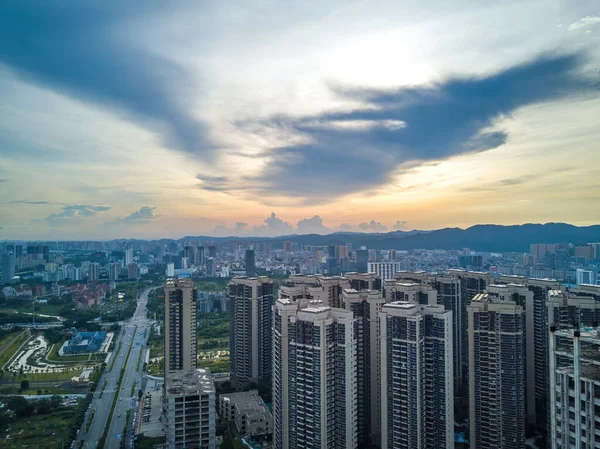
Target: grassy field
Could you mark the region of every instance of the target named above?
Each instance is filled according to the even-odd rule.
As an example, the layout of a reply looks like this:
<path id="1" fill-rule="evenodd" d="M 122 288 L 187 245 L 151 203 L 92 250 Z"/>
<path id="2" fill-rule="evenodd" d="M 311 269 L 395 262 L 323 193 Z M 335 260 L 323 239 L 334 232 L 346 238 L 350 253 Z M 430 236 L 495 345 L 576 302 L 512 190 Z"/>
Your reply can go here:
<path id="1" fill-rule="evenodd" d="M 200 359 L 198 362 L 198 368 L 206 368 L 210 369 L 212 373 L 223 372 L 230 372 L 230 357 L 219 357 L 221 358 L 209 359 Z"/>
<path id="2" fill-rule="evenodd" d="M 66 305 L 62 304 L 35 304 L 35 311 L 36 315 L 39 314 L 58 316 L 60 311 Z M 17 313 L 15 312 L 32 313 L 32 308 L 31 301 L 24 301 L 23 303 L 16 305 L 9 306 L 7 309 L 3 309 L 3 311 Z"/>
<path id="3" fill-rule="evenodd" d="M 27 340 L 29 336 L 29 331 L 17 331 L 7 335 L 0 341 L 0 370 L 10 360 L 20 346 Z"/>
<path id="4" fill-rule="evenodd" d="M 34 415 L 19 419 L 10 425 L 10 430 L 5 433 L 11 434 L 9 439 L 0 439 L 0 448 L 7 449 L 61 449 L 63 440 L 67 443 L 70 426 L 72 426 L 76 416 L 76 407 L 63 407 L 49 414 L 39 415 Z"/>

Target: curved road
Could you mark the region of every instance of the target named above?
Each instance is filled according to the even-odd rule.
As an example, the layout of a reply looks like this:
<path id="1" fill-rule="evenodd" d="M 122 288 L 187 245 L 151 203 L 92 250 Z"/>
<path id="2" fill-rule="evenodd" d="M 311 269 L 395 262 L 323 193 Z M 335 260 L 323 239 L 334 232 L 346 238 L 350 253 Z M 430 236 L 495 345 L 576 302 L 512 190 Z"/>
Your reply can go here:
<path id="1" fill-rule="evenodd" d="M 142 376 L 143 354 L 139 365 L 140 355 L 144 352 L 151 325 L 151 321 L 146 317 L 146 308 L 149 291 L 160 287 L 154 287 L 146 290 L 140 294 L 136 311 L 133 317 L 122 324 L 121 331 L 105 373 L 100 380 L 89 411 L 76 441 L 75 448 L 82 447 L 86 449 L 120 449 L 121 440 L 125 439 L 125 448 L 131 448 L 131 438 L 133 434 L 133 422 L 134 414 L 137 409 L 137 393 L 141 387 Z M 98 443 L 107 424 L 109 428 L 104 448 L 99 448 Z M 107 423 L 109 412 L 116 394 L 118 398 L 112 417 L 111 422 Z M 122 435 L 128 410 L 131 410 L 127 435 Z M 85 431 L 88 419 L 93 411 L 92 423 L 87 434 Z M 122 368 L 124 375 L 120 390 L 116 391 Z M 101 399 L 100 394 L 103 388 L 105 380 L 108 382 Z M 111 371 L 110 367 L 113 361 L 113 357 L 117 357 Z M 135 384 L 133 396 L 130 391 Z"/>

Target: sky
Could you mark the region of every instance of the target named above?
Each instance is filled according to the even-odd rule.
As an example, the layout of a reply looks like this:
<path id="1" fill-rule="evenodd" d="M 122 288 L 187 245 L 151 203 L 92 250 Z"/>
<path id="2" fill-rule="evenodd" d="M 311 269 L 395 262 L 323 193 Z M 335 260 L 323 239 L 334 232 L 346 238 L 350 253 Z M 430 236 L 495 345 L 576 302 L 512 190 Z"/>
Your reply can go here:
<path id="1" fill-rule="evenodd" d="M 267 0 L 190 2 L 78 0 L 18 0 L 0 4 L 0 239 L 53 239 L 176 238 L 188 235 L 257 236 L 344 231 L 376 232 L 470 226 L 481 223 L 504 224 L 566 222 L 581 226 L 600 223 L 600 7 L 596 0 L 490 1 L 467 0 L 279 1 Z"/>

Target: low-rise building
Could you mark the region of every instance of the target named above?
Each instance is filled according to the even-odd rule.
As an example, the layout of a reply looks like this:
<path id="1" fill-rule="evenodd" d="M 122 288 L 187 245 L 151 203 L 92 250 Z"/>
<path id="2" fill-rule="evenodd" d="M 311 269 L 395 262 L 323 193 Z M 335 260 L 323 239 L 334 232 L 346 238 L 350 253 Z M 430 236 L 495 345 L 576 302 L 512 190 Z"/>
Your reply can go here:
<path id="1" fill-rule="evenodd" d="M 251 390 L 251 391 L 227 394 L 223 394 L 219 396 L 219 413 L 221 417 L 234 422 L 238 433 L 242 436 L 253 438 L 272 435 L 273 431 L 273 416 L 264 402 L 260 397 L 257 390 Z"/>

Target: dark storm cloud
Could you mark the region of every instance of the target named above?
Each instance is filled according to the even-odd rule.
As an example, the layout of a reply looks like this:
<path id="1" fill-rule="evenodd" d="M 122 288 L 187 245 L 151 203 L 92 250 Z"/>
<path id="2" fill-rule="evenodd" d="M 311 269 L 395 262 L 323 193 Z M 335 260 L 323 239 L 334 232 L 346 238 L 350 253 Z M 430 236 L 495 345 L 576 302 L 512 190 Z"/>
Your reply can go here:
<path id="1" fill-rule="evenodd" d="M 193 117 L 185 100 L 187 92 L 193 86 L 181 67 L 132 43 L 127 29 L 128 23 L 139 16 L 157 11 L 161 6 L 160 2 L 135 0 L 126 2 L 63 0 L 49 0 L 43 1 L 21 0 L 3 3 L 0 15 L 0 62 L 6 65 L 24 79 L 50 88 L 76 98 L 126 111 L 133 119 L 161 135 L 167 146 L 195 153 L 205 153 L 210 146 L 204 137 L 204 126 Z"/>
<path id="2" fill-rule="evenodd" d="M 383 185 L 403 167 L 471 152 L 480 152 L 496 148 L 504 144 L 509 137 L 505 131 L 487 131 L 497 119 L 509 115 L 523 106 L 584 94 L 598 95 L 600 88 L 580 73 L 584 55 L 546 56 L 484 77 L 452 78 L 432 86 L 403 88 L 392 90 L 333 88 L 340 97 L 361 101 L 365 106 L 352 111 L 325 113 L 321 115 L 301 118 L 275 117 L 263 123 L 267 130 L 290 131 L 305 136 L 307 143 L 278 148 L 268 153 L 270 160 L 267 170 L 255 179 L 248 179 L 247 183 L 257 194 L 268 195 L 272 193 L 302 196 L 306 202 L 317 202 Z"/>

